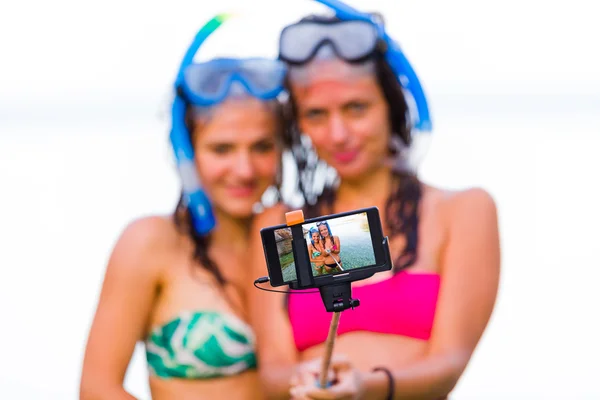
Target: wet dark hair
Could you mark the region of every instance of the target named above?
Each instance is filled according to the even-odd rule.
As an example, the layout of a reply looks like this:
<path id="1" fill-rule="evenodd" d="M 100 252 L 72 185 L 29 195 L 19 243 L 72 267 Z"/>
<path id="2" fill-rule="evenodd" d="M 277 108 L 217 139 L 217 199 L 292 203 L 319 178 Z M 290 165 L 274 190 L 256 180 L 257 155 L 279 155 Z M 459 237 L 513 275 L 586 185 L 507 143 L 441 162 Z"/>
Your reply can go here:
<path id="1" fill-rule="evenodd" d="M 297 125 L 297 106 L 288 80 L 286 84 L 289 94 L 289 100 L 287 112 L 288 129 L 286 129 L 286 144 L 291 148 L 298 171 L 298 190 L 302 193 L 305 203 L 304 210 L 308 217 L 315 217 L 326 212 L 332 212 L 336 196 L 337 177 L 332 173 L 333 169 L 317 158 L 316 153 L 310 144 L 302 135 Z M 415 173 L 393 170 L 395 186 L 386 203 L 386 226 L 390 237 L 402 235 L 406 238 L 405 250 L 394 260 L 394 273 L 414 264 L 417 257 L 419 212 L 419 206 L 422 195 L 422 185 Z M 384 57 L 385 44 L 381 41 L 373 57 L 377 81 L 382 91 L 389 109 L 389 122 L 392 136 L 408 147 L 412 144 L 411 128 L 409 109 L 402 87 L 391 67 Z M 299 21 L 335 22 L 340 20 L 335 17 L 309 16 Z M 316 177 L 323 174 L 327 175 L 323 185 L 316 185 Z M 393 154 L 395 149 L 389 149 Z"/>
<path id="2" fill-rule="evenodd" d="M 211 273 L 220 285 L 224 285 L 227 283 L 223 275 L 215 262 L 211 258 L 208 253 L 211 239 L 210 233 L 206 235 L 201 235 L 195 230 L 191 214 L 185 204 L 182 190 L 173 216 L 173 220 L 178 231 L 183 234 L 187 235 L 192 241 L 194 246 L 192 258 L 210 273 Z M 273 107 L 277 124 L 276 125 L 277 132 L 282 132 L 286 125 L 284 118 L 284 113 L 282 104 L 276 100 L 268 103 Z M 191 106 L 186 109 L 185 122 L 191 143 L 194 143 L 194 139 L 195 123 Z M 279 179 L 276 183 L 275 190 L 276 201 L 280 200 L 281 196 L 279 192 L 281 183 Z"/>

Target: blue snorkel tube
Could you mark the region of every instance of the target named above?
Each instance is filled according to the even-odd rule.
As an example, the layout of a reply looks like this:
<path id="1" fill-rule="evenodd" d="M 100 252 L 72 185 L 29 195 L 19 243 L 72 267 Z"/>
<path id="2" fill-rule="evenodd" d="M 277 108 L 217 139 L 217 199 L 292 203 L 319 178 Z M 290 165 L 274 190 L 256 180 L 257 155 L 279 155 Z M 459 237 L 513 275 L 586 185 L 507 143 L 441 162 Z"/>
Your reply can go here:
<path id="1" fill-rule="evenodd" d="M 204 41 L 227 19 L 228 15 L 218 15 L 205 24 L 198 32 L 185 54 L 179 68 L 174 86 L 176 95 L 172 107 L 172 126 L 170 134 L 170 138 L 177 164 L 178 171 L 181 179 L 184 203 L 191 214 L 194 228 L 201 235 L 206 235 L 214 228 L 216 221 L 209 199 L 202 189 L 196 169 L 194 158 L 194 150 L 190 138 L 190 134 L 185 123 L 186 102 L 184 98 L 187 91 L 183 72 L 192 64 L 194 56 Z"/>
<path id="2" fill-rule="evenodd" d="M 414 127 L 423 132 L 432 132 L 432 124 L 427 100 L 419 80 L 415 72 L 399 46 L 386 32 L 382 23 L 373 16 L 367 13 L 363 13 L 340 1 L 336 0 L 314 0 L 333 10 L 338 18 L 342 20 L 361 20 L 369 22 L 376 26 L 380 36 L 386 44 L 387 49 L 385 54 L 386 60 L 396 74 L 400 83 L 405 90 L 409 91 L 414 99 L 418 115 Z"/>

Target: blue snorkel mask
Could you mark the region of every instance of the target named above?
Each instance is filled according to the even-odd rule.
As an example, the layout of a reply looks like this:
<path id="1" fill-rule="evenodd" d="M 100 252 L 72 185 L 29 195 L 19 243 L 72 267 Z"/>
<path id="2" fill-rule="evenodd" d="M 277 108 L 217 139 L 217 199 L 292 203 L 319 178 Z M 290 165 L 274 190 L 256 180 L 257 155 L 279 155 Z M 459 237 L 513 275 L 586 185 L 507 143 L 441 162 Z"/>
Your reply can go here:
<path id="1" fill-rule="evenodd" d="M 202 63 L 193 63 L 194 56 L 204 41 L 229 18 L 230 14 L 221 14 L 213 18 L 202 27 L 189 47 L 181 63 L 174 86 L 176 95 L 172 107 L 172 124 L 170 138 L 183 188 L 183 200 L 191 215 L 195 230 L 202 235 L 208 234 L 216 224 L 215 217 L 210 202 L 202 187 L 196 168 L 193 145 L 190 140 L 190 133 L 185 122 L 186 112 L 189 106 L 206 107 L 217 105 L 232 95 L 237 94 L 249 95 L 266 101 L 275 99 L 282 91 L 286 68 L 281 61 L 263 58 L 238 59 L 234 58 L 220 58 Z"/>
<path id="2" fill-rule="evenodd" d="M 350 63 L 360 63 L 369 59 L 376 51 L 380 51 L 378 45 L 383 43 L 385 57 L 398 79 L 402 87 L 411 94 L 414 100 L 416 111 L 414 127 L 422 132 L 431 132 L 432 126 L 427 100 L 416 74 L 397 43 L 386 33 L 382 22 L 376 16 L 361 12 L 337 0 L 314 0 L 333 10 L 340 22 L 334 24 L 315 21 L 304 21 L 288 26 L 281 32 L 279 47 L 280 59 L 291 65 L 302 65 L 314 58 L 318 51 L 328 45 L 338 57 Z"/>

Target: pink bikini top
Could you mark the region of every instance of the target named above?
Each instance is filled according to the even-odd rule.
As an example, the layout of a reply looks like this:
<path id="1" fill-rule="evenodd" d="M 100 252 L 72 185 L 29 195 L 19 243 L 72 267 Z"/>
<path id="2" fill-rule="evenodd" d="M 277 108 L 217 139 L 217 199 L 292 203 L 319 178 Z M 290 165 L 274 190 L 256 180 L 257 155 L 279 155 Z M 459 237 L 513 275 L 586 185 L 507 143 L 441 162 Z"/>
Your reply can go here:
<path id="1" fill-rule="evenodd" d="M 352 297 L 360 300 L 360 306 L 343 312 L 338 327 L 338 336 L 348 332 L 364 331 L 400 335 L 425 340 L 430 338 L 437 302 L 440 283 L 439 274 L 423 273 L 414 273 L 403 271 L 383 281 L 352 288 Z M 309 294 L 290 294 L 288 301 L 288 312 L 297 349 L 303 351 L 326 340 L 332 315 L 325 310 L 320 294 L 318 292 Z"/>

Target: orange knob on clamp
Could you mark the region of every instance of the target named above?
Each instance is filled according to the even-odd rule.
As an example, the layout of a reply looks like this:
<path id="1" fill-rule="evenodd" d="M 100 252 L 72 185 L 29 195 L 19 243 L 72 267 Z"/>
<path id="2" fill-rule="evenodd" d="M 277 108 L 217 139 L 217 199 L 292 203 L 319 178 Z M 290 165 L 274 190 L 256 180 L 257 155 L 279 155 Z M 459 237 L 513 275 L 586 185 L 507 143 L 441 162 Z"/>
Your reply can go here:
<path id="1" fill-rule="evenodd" d="M 285 214 L 286 220 L 286 222 L 288 226 L 296 225 L 304 222 L 305 218 L 304 220 L 303 210 L 299 209 L 301 210 L 296 210 L 288 212 Z"/>

